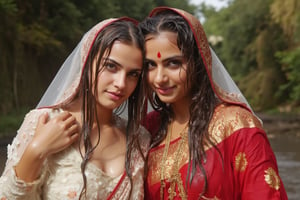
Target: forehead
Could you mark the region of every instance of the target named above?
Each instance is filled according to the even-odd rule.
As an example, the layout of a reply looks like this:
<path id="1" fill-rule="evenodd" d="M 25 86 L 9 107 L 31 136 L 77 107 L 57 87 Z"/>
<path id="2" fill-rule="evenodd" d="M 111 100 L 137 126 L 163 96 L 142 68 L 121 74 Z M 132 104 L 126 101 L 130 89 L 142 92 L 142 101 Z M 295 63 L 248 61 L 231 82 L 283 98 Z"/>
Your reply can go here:
<path id="1" fill-rule="evenodd" d="M 141 48 L 140 50 L 136 45 L 132 44 L 130 44 L 118 41 L 115 41 L 113 45 L 110 53 L 109 58 L 115 61 L 124 67 L 135 68 L 141 68 L 143 60 Z"/>
<path id="2" fill-rule="evenodd" d="M 146 54 L 147 57 L 152 55 L 157 55 L 157 52 L 160 52 L 163 58 L 167 54 L 176 53 L 180 52 L 180 51 L 177 44 L 177 34 L 172 32 L 164 31 L 165 32 L 161 32 L 158 34 L 151 34 L 147 36 L 146 36 L 145 40 Z"/>

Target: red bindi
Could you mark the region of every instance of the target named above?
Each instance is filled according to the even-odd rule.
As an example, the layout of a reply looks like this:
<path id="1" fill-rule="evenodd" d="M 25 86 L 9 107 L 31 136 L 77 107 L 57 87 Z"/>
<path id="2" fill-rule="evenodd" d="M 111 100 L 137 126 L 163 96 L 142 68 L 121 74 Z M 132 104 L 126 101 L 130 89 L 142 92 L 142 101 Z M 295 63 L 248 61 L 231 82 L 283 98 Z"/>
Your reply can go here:
<path id="1" fill-rule="evenodd" d="M 161 58 L 161 53 L 159 51 L 157 54 L 158 59 L 159 58 Z"/>

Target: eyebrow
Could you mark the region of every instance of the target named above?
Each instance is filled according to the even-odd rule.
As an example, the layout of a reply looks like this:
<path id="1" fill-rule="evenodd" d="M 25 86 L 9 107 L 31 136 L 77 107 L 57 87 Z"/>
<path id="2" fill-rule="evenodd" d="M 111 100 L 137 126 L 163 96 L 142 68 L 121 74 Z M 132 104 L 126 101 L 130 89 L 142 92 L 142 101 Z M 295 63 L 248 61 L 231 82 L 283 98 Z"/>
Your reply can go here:
<path id="1" fill-rule="evenodd" d="M 119 67 L 124 68 L 123 65 L 122 65 L 116 61 L 110 58 L 107 57 L 103 58 L 104 62 L 104 63 L 111 62 Z M 130 71 L 141 71 L 143 70 L 139 67 L 134 68 L 130 69 Z"/>
<path id="2" fill-rule="evenodd" d="M 104 63 L 111 62 L 116 65 L 122 67 L 122 65 L 114 60 L 110 58 L 106 57 L 102 59 L 104 60 L 103 61 Z"/>

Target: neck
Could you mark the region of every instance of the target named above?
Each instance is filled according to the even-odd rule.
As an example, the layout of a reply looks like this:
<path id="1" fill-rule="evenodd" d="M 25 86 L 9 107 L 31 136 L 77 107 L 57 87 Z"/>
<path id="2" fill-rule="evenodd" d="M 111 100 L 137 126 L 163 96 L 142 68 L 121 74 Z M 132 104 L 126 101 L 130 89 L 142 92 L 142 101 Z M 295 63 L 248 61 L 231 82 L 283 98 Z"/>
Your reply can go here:
<path id="1" fill-rule="evenodd" d="M 188 122 L 190 117 L 189 108 L 190 103 L 187 101 L 185 102 L 175 103 L 171 105 L 172 109 L 174 113 L 174 121 L 176 121 L 180 124 L 186 123 Z"/>
<path id="2" fill-rule="evenodd" d="M 108 109 L 98 106 L 97 105 L 97 118 L 101 129 L 102 126 L 111 126 L 114 124 L 113 115 L 113 110 Z M 80 98 L 78 98 L 64 108 L 66 110 L 76 117 L 77 121 L 81 123 L 79 124 L 82 124 L 82 109 L 81 111 L 82 106 L 82 102 Z M 96 117 L 96 116 L 95 116 L 93 124 L 93 128 L 97 126 Z"/>
<path id="3" fill-rule="evenodd" d="M 102 109 L 98 107 L 97 110 L 97 116 L 100 127 L 109 126 L 113 126 L 114 122 L 113 115 L 113 111 L 111 110 L 106 109 Z M 94 125 L 96 125 L 96 121 L 95 120 Z"/>

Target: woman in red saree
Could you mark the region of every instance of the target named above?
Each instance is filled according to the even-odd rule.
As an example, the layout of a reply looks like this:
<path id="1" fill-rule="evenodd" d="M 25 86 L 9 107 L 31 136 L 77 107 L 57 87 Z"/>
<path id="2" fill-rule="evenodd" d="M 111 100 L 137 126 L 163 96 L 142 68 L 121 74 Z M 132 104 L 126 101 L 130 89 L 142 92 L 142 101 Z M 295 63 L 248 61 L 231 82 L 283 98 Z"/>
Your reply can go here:
<path id="1" fill-rule="evenodd" d="M 143 21 L 140 26 L 145 37 L 146 53 L 146 69 L 147 81 L 149 86 L 148 97 L 155 111 L 148 114 L 145 125 L 153 135 L 152 146 L 148 158 L 147 180 L 145 186 L 145 193 L 146 199 L 220 199 L 224 200 L 243 199 L 288 199 L 278 172 L 277 162 L 260 120 L 253 112 L 251 108 L 214 53 L 210 48 L 203 29 L 198 19 L 183 10 L 164 7 L 158 7 L 153 10 L 148 18 Z"/>

